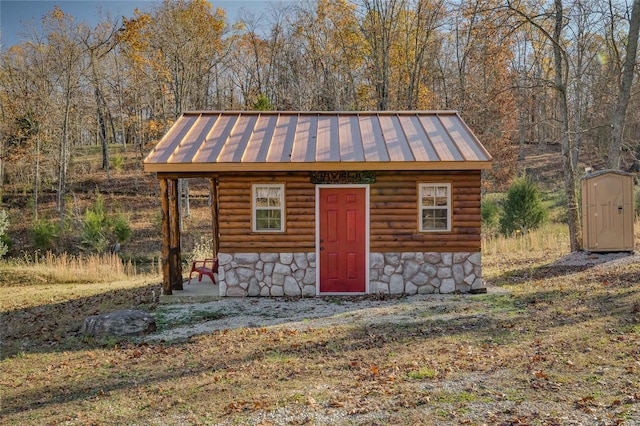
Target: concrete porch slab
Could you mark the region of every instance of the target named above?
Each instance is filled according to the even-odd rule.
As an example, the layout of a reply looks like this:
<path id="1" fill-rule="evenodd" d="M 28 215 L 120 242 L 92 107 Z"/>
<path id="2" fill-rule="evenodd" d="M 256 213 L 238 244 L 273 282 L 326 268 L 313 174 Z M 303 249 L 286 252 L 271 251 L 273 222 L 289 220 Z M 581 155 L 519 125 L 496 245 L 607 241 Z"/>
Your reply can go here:
<path id="1" fill-rule="evenodd" d="M 183 290 L 173 290 L 171 295 L 161 295 L 159 301 L 162 304 L 187 303 L 197 303 L 213 301 L 220 299 L 219 290 L 219 286 L 213 284 L 209 277 L 203 275 L 202 281 L 198 281 L 197 277 L 192 278 L 191 283 L 188 279 L 183 281 Z"/>

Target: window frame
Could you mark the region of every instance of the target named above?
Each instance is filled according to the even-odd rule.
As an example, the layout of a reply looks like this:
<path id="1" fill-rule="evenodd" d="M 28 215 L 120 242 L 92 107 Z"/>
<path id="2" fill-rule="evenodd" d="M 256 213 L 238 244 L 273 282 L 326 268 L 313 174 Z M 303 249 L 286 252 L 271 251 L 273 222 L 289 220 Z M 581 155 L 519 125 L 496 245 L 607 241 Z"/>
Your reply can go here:
<path id="1" fill-rule="evenodd" d="M 281 233 L 285 232 L 285 216 L 286 212 L 285 203 L 286 198 L 285 195 L 285 183 L 277 184 L 270 183 L 266 184 L 257 183 L 259 184 L 252 184 L 251 196 L 252 214 L 252 232 L 259 233 Z M 257 192 L 259 188 L 276 188 L 280 190 L 280 207 L 258 207 L 257 198 Z M 280 211 L 280 229 L 257 229 L 257 213 L 259 210 L 274 211 Z"/>
<path id="2" fill-rule="evenodd" d="M 418 228 L 419 232 L 423 233 L 452 232 L 452 227 L 453 216 L 452 213 L 452 182 L 420 182 L 418 185 L 417 201 L 418 213 Z M 447 187 L 447 206 L 424 206 L 423 204 L 422 195 L 423 189 L 428 187 L 436 188 L 439 187 Z M 447 225 L 446 229 L 431 229 L 423 227 L 423 211 L 428 209 L 433 210 L 446 210 L 447 218 Z"/>

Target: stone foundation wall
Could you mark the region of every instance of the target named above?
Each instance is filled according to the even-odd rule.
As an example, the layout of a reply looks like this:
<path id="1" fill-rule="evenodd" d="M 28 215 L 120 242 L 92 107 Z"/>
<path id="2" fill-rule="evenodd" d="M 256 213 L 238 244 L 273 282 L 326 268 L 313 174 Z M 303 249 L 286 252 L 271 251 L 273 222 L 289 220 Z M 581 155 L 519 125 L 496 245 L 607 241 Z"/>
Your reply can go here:
<path id="1" fill-rule="evenodd" d="M 219 261 L 219 274 L 218 278 L 220 295 L 233 297 L 244 296 L 316 296 L 316 253 L 242 253 L 228 254 L 220 253 L 218 257 Z"/>
<path id="2" fill-rule="evenodd" d="M 484 287 L 481 272 L 481 254 L 477 252 L 471 253 L 405 252 L 403 253 L 370 253 L 369 286 L 369 293 L 406 294 L 450 293 L 459 292 L 464 293 Z M 316 253 L 240 253 L 230 254 L 220 253 L 218 257 L 219 261 L 218 281 L 221 296 L 237 297 L 252 296 L 299 296 L 310 297 L 316 295 Z"/>
<path id="3" fill-rule="evenodd" d="M 485 287 L 481 272 L 481 252 L 448 253 L 430 252 L 406 252 L 402 253 L 370 253 L 370 264 L 369 289 L 370 293 L 409 294 L 452 293 L 456 292 L 465 293 Z"/>

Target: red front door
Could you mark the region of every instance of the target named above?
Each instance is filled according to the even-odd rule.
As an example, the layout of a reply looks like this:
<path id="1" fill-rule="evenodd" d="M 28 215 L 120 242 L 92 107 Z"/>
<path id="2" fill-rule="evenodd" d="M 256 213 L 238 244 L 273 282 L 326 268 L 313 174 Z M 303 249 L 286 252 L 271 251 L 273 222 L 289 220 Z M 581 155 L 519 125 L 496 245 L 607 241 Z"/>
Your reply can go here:
<path id="1" fill-rule="evenodd" d="M 320 272 L 320 293 L 362 293 L 366 292 L 366 197 L 365 188 L 331 188 L 319 188 L 320 200 L 319 238 L 320 252 L 319 268 Z"/>

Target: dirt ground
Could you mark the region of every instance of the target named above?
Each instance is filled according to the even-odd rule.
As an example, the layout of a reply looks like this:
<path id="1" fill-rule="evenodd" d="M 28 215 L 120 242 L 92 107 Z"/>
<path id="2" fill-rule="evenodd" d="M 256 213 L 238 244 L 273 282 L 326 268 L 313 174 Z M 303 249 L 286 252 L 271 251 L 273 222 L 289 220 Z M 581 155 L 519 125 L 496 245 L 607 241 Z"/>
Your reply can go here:
<path id="1" fill-rule="evenodd" d="M 407 296 L 369 295 L 345 297 L 289 298 L 225 298 L 210 302 L 160 305 L 155 313 L 162 325 L 159 332 L 146 336 L 146 341 L 153 342 L 161 341 L 172 342 L 184 340 L 197 335 L 209 334 L 215 331 L 243 328 L 255 328 L 277 326 L 296 329 L 321 326 L 328 327 L 348 324 L 369 325 L 386 323 L 409 324 L 415 320 L 418 312 L 422 312 L 426 309 L 444 312 L 437 317 L 443 321 L 452 316 L 446 312 L 459 312 L 464 310 L 465 306 L 475 303 L 473 294 L 448 295 L 433 294 Z M 575 252 L 567 255 L 551 263 L 549 267 L 591 267 L 598 264 L 605 268 L 614 268 L 625 264 L 640 263 L 640 253 L 632 254 L 624 252 L 602 254 L 581 252 Z M 504 288 L 487 284 L 487 294 L 508 293 Z"/>

